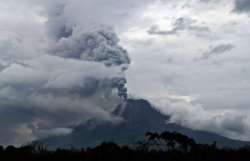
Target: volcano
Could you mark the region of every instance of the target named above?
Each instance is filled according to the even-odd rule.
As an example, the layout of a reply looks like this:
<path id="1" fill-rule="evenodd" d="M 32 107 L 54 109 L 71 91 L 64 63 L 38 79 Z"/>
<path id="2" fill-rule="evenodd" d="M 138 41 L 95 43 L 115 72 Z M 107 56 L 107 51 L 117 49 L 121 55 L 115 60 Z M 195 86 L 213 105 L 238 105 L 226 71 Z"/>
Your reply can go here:
<path id="1" fill-rule="evenodd" d="M 67 135 L 61 136 L 57 136 L 44 139 L 39 141 L 51 148 L 59 148 L 57 147 L 66 148 L 72 147 L 76 148 L 89 147 L 95 146 L 103 142 L 112 141 L 121 144 L 131 145 L 135 144 L 139 140 L 143 140 L 145 133 L 149 131 L 153 132 L 172 131 L 176 131 L 188 136 L 194 139 L 197 143 L 210 144 L 216 141 L 218 147 L 238 148 L 243 146 L 250 145 L 250 142 L 246 142 L 237 140 L 230 139 L 216 134 L 208 132 L 189 129 L 173 123 L 167 123 L 169 118 L 168 116 L 162 114 L 153 107 L 148 101 L 141 99 L 129 99 L 126 106 L 121 115 L 124 119 L 124 121 L 118 124 L 114 124 L 109 122 L 98 123 L 93 120 L 86 123 L 75 128 L 72 133 Z"/>

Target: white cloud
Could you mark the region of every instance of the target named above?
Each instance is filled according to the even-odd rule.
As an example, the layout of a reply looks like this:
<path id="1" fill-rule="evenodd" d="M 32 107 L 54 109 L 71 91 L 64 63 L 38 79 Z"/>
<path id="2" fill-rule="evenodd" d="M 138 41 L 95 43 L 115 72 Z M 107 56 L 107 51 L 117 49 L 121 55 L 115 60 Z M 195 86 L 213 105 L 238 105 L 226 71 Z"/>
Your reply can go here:
<path id="1" fill-rule="evenodd" d="M 250 47 L 245 43 L 249 42 L 249 17 L 232 12 L 234 5 L 233 1 L 210 1 L 203 3 L 194 0 L 185 5 L 180 1 L 156 4 L 152 7 L 144 11 L 144 21 L 142 20 L 130 28 L 136 28 L 136 30 L 127 30 L 130 32 L 125 33 L 123 42 L 131 54 L 132 64 L 127 73 L 128 79 L 128 90 L 131 95 L 137 95 L 150 100 L 156 105 L 160 99 L 165 99 L 168 103 L 159 105 L 159 108 L 164 108 L 164 112 L 171 115 L 172 121 L 183 125 L 190 128 L 214 132 L 232 138 L 249 140 L 249 100 L 249 86 L 247 82 L 250 78 L 248 67 L 250 62 L 248 52 Z M 171 22 L 181 17 L 187 17 L 191 19 L 195 19 L 198 24 L 204 25 L 210 28 L 210 33 L 207 35 L 196 35 L 190 31 L 182 32 L 175 35 L 152 35 L 144 35 L 152 25 L 158 25 L 160 29 L 171 30 Z M 200 57 L 212 46 L 219 44 L 228 44 L 231 43 L 234 47 L 229 54 L 222 54 L 201 62 L 193 62 L 195 58 Z M 175 99 L 174 103 L 167 101 L 172 100 L 173 96 L 179 98 L 192 98 L 191 103 L 186 100 L 182 101 Z M 134 73 L 140 73 L 139 75 Z"/>

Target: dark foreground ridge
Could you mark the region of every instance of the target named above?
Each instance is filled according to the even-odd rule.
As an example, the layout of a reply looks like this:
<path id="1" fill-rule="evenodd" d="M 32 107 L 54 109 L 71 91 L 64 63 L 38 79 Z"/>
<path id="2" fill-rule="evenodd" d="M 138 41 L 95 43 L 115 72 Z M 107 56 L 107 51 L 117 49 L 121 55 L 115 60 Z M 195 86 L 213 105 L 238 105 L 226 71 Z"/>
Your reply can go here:
<path id="1" fill-rule="evenodd" d="M 59 149 L 52 151 L 47 150 L 46 146 L 38 143 L 34 143 L 30 145 L 24 146 L 17 148 L 13 146 L 9 146 L 5 148 L 0 147 L 0 160 L 7 161 L 249 161 L 250 155 L 250 147 L 245 147 L 237 149 L 221 149 L 217 148 L 216 142 L 210 145 L 206 144 L 198 144 L 191 138 L 179 133 L 175 132 L 168 132 L 167 131 L 160 133 L 155 133 L 147 132 L 144 139 L 135 143 L 134 146 L 121 145 L 111 142 L 103 143 L 92 148 L 80 149 Z"/>
<path id="2" fill-rule="evenodd" d="M 238 148 L 246 145 L 250 145 L 249 142 L 246 142 L 234 140 L 211 133 L 202 131 L 198 131 L 190 129 L 180 126 L 176 124 L 168 124 L 165 122 L 170 118 L 162 114 L 154 108 L 151 105 L 148 101 L 141 99 L 136 100 L 132 99 L 129 99 L 126 107 L 122 114 L 125 121 L 119 124 L 112 124 L 108 122 L 100 123 L 96 123 L 93 119 L 86 124 L 76 127 L 72 134 L 64 136 L 60 136 L 48 138 L 40 141 L 45 144 L 50 148 L 55 148 L 59 147 L 68 148 L 73 147 L 77 148 L 86 147 L 93 147 L 100 144 L 105 141 L 110 143 L 110 141 L 115 142 L 119 144 L 124 144 L 129 145 L 133 144 L 138 140 L 143 139 L 144 134 L 148 131 L 154 131 L 161 132 L 166 130 L 169 131 L 176 131 L 186 135 L 194 139 L 198 143 L 211 144 L 215 141 L 217 142 L 217 146 L 220 147 Z"/>

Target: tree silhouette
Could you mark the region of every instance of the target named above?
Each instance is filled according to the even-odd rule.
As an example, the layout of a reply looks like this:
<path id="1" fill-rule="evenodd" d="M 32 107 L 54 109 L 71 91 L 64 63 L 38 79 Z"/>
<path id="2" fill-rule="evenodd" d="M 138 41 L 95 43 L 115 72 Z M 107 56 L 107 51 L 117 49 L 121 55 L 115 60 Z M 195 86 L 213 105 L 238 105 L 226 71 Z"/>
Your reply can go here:
<path id="1" fill-rule="evenodd" d="M 34 142 L 28 145 L 22 146 L 21 147 L 9 146 L 6 147 L 0 146 L 0 160 L 7 161 L 77 161 L 249 161 L 250 155 L 250 146 L 243 147 L 238 149 L 225 149 L 227 148 L 219 149 L 217 146 L 216 141 L 210 145 L 206 144 L 197 144 L 193 139 L 186 136 L 182 134 L 175 132 L 168 132 L 166 131 L 161 133 L 153 132 L 147 132 L 145 135 L 146 139 L 139 141 L 136 147 L 129 145 L 119 145 L 115 143 L 111 142 L 105 142 L 95 147 L 84 149 L 73 149 L 75 148 L 68 149 L 64 149 L 48 150 L 47 146 L 42 144 L 38 142 Z"/>

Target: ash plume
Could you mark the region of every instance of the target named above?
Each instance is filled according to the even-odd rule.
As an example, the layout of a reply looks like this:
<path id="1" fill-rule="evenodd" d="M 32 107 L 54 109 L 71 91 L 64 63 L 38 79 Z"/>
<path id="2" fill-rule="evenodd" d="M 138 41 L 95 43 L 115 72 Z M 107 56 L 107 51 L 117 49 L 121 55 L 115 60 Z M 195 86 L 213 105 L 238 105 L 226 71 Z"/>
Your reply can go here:
<path id="1" fill-rule="evenodd" d="M 35 32 L 29 31 L 34 38 L 16 37 L 7 36 L 1 39 L 0 42 L 11 42 L 9 48 L 1 54 L 6 56 L 0 58 L 0 117 L 0 128 L 4 129 L 0 140 L 0 144 L 14 144 L 19 145 L 40 138 L 56 135 L 64 135 L 70 133 L 78 124 L 83 124 L 92 119 L 99 121 L 107 121 L 113 123 L 121 122 L 122 118 L 113 114 L 113 111 L 119 106 L 125 104 L 127 97 L 125 71 L 131 62 L 127 52 L 123 47 L 119 45 L 119 39 L 114 30 L 110 27 L 104 24 L 86 25 L 79 21 L 71 22 L 71 15 L 64 11 L 66 6 L 71 4 L 68 0 L 67 3 L 62 3 L 49 4 L 46 25 L 47 34 L 42 35 L 43 40 Z M 7 55 L 12 54 L 10 59 Z M 26 58 L 21 56 L 25 54 Z"/>

